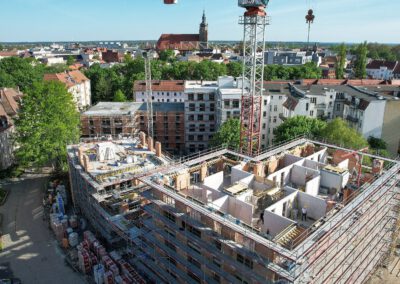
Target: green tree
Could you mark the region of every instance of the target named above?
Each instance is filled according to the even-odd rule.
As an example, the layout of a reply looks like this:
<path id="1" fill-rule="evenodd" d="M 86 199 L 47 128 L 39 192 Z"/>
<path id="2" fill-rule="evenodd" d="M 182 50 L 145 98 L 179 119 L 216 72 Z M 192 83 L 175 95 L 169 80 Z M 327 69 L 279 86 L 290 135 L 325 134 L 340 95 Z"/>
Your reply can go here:
<path id="1" fill-rule="evenodd" d="M 230 62 L 226 65 L 227 69 L 227 75 L 235 77 L 239 77 L 242 76 L 243 65 L 241 63 L 237 62 Z"/>
<path id="2" fill-rule="evenodd" d="M 317 119 L 304 116 L 295 116 L 286 120 L 280 125 L 275 129 L 274 134 L 275 135 L 274 142 L 277 143 L 286 141 L 294 139 L 299 136 L 304 135 L 308 135 L 319 136 L 326 127 L 327 126 L 326 122 Z"/>
<path id="3" fill-rule="evenodd" d="M 370 136 L 368 139 L 368 143 L 369 145 L 372 149 L 385 150 L 387 149 L 387 144 L 384 140 Z"/>
<path id="4" fill-rule="evenodd" d="M 67 91 L 63 83 L 51 81 L 52 82 L 38 82 L 34 83 L 28 93 L 23 99 L 20 111 L 19 116 L 16 120 L 16 142 L 19 146 L 15 153 L 19 164 L 25 166 L 40 167 L 51 163 L 57 169 L 62 169 L 66 164 L 66 145 L 79 142 L 80 132 L 80 119 L 71 95 Z"/>
<path id="5" fill-rule="evenodd" d="M 174 55 L 175 55 L 173 50 L 167 49 L 169 50 L 164 50 L 159 53 L 159 58 L 161 61 L 170 62 L 174 60 Z"/>
<path id="6" fill-rule="evenodd" d="M 339 48 L 339 54 L 338 52 L 339 60 L 339 61 L 336 67 L 336 78 L 339 79 L 343 79 L 344 77 L 344 72 L 346 60 L 347 50 L 346 45 L 343 43 L 342 43 Z"/>
<path id="7" fill-rule="evenodd" d="M 367 41 L 363 43 L 358 45 L 356 51 L 356 56 L 355 67 L 354 74 L 355 72 L 355 77 L 359 79 L 363 79 L 366 78 L 367 72 L 366 74 L 367 56 L 368 50 L 367 45 Z"/>
<path id="8" fill-rule="evenodd" d="M 0 87 L 19 87 L 23 92 L 27 92 L 33 85 L 34 82 L 42 81 L 44 73 L 44 65 L 30 59 L 24 59 L 16 57 L 10 57 L 0 60 Z"/>
<path id="9" fill-rule="evenodd" d="M 323 138 L 327 139 L 331 143 L 337 144 L 347 148 L 357 149 L 357 150 L 368 146 L 368 143 L 366 139 L 354 129 L 349 126 L 344 120 L 340 118 L 336 118 L 327 124 L 327 125 L 323 130 L 320 135 Z"/>
<path id="10" fill-rule="evenodd" d="M 75 59 L 74 56 L 70 55 L 68 57 L 67 55 L 66 65 L 69 66 L 74 64 L 75 63 Z"/>
<path id="11" fill-rule="evenodd" d="M 235 149 L 239 148 L 240 144 L 240 120 L 238 119 L 230 119 L 223 123 L 218 131 L 214 135 L 210 143 L 213 147 L 222 145 L 232 147 Z"/>
<path id="12" fill-rule="evenodd" d="M 127 99 L 124 93 L 120 90 L 118 90 L 114 95 L 113 102 L 126 102 L 127 100 Z"/>

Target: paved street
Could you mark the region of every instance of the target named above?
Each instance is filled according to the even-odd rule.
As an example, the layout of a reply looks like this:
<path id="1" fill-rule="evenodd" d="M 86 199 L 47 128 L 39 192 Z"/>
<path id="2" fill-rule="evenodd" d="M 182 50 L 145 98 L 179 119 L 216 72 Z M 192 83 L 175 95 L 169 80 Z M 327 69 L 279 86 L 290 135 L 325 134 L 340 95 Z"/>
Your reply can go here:
<path id="1" fill-rule="evenodd" d="M 3 216 L 2 233 L 3 231 L 2 241 L 3 251 L 0 252 L 0 279 L 3 278 L 13 277 L 18 278 L 24 283 L 84 283 L 80 275 L 64 264 L 64 257 L 62 253 L 48 228 L 48 224 L 42 220 L 42 191 L 45 178 L 29 178 L 24 180 L 7 184 L 3 184 L 3 187 L 11 190 L 7 203 L 0 207 L 0 212 Z"/>

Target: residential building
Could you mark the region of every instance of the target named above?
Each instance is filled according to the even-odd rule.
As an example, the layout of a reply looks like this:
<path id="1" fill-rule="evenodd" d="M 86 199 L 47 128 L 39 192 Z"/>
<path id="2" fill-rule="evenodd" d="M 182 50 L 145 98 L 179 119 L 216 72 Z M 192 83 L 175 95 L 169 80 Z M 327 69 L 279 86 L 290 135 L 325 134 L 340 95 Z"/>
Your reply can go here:
<path id="1" fill-rule="evenodd" d="M 390 80 L 394 78 L 395 74 L 394 74 L 400 64 L 398 61 L 390 61 L 376 60 L 372 60 L 371 62 L 367 64 L 366 70 L 368 77 L 372 78 L 373 79 Z"/>
<path id="2" fill-rule="evenodd" d="M 184 102 L 185 97 L 184 93 L 185 89 L 185 81 L 181 80 L 153 80 L 151 88 L 152 88 L 152 98 L 153 102 L 175 103 Z M 146 81 L 138 80 L 134 83 L 133 91 L 134 93 L 134 102 L 147 102 Z"/>
<path id="3" fill-rule="evenodd" d="M 107 63 L 119 63 L 123 62 L 124 58 L 124 54 L 120 52 L 113 50 L 109 50 L 111 49 L 102 52 L 102 60 L 106 62 Z"/>
<path id="4" fill-rule="evenodd" d="M 206 19 L 205 13 L 203 11 L 202 21 L 199 30 L 199 34 L 162 34 L 159 39 L 157 43 L 157 50 L 158 52 L 166 50 L 177 50 L 183 53 L 190 51 L 197 50 L 206 49 L 208 46 L 208 25 Z"/>
<path id="5" fill-rule="evenodd" d="M 192 153 L 205 150 L 209 145 L 209 141 L 217 130 L 217 98 L 218 84 L 214 81 L 185 81 L 185 97 L 184 101 L 185 107 L 185 131 L 186 151 Z"/>
<path id="6" fill-rule="evenodd" d="M 272 64 L 277 65 L 303 65 L 309 62 L 313 62 L 316 61 L 319 66 L 320 60 L 317 54 L 315 57 L 311 52 L 296 50 L 269 50 L 265 52 L 265 64 L 272 65 Z"/>
<path id="7" fill-rule="evenodd" d="M 13 165 L 14 159 L 13 153 L 15 148 L 15 145 L 13 141 L 13 135 L 15 131 L 13 119 L 17 116 L 21 99 L 23 94 L 17 90 L 9 88 L 0 88 L 0 154 L 0 170 L 6 169 Z"/>
<path id="8" fill-rule="evenodd" d="M 86 138 L 102 138 L 113 137 L 114 139 L 124 137 L 136 137 L 140 131 L 148 132 L 148 127 L 147 104 L 141 102 L 137 103 L 131 102 L 122 103 L 108 102 L 101 102 L 86 111 L 81 116 L 82 136 Z M 185 138 L 184 103 L 153 103 L 153 118 L 154 140 L 163 143 L 165 150 L 171 153 L 179 155 L 184 153 L 185 147 Z"/>
<path id="9" fill-rule="evenodd" d="M 73 200 L 75 208 L 83 213 L 101 235 L 111 243 L 116 243 L 137 271 L 154 283 L 309 283 L 365 282 L 381 261 L 389 256 L 390 249 L 395 242 L 394 232 L 398 230 L 400 190 L 396 185 L 399 181 L 400 162 L 365 153 L 357 152 L 373 160 L 374 168 L 364 167 L 360 179 L 351 176 L 355 166 L 349 158 L 342 158 L 347 153 L 352 153 L 354 149 L 345 149 L 313 140 L 298 139 L 255 157 L 250 157 L 225 149 L 201 154 L 180 164 L 172 163 L 161 153 L 160 144 L 152 152 L 153 142 L 141 134 L 139 139 L 75 145 L 68 147 L 68 159 Z"/>
<path id="10" fill-rule="evenodd" d="M 78 70 L 72 71 L 67 71 L 63 73 L 49 74 L 44 74 L 44 80 L 58 81 L 66 85 L 68 91 L 73 97 L 74 102 L 75 102 L 77 107 L 80 111 L 84 110 L 91 105 L 91 86 L 90 81 L 82 72 Z"/>

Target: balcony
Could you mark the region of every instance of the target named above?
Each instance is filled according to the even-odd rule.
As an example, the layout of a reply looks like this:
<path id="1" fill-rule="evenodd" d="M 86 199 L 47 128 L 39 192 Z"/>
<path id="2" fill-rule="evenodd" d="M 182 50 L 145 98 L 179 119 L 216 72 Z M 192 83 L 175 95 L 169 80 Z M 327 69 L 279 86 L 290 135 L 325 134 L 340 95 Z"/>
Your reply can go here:
<path id="1" fill-rule="evenodd" d="M 282 121 L 284 121 L 289 118 L 287 117 L 282 113 L 281 114 L 280 112 L 279 117 Z"/>
<path id="2" fill-rule="evenodd" d="M 359 119 L 353 116 L 349 115 L 347 115 L 346 117 L 346 121 L 347 120 L 354 123 L 358 123 L 359 121 Z"/>

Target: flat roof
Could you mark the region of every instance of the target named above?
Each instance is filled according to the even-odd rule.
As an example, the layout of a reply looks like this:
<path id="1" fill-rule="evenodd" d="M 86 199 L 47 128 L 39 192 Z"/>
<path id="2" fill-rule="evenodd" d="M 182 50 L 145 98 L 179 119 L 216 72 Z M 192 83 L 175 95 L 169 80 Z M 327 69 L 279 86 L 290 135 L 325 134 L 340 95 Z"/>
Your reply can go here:
<path id="1" fill-rule="evenodd" d="M 137 111 L 147 111 L 147 104 L 144 102 L 99 102 L 98 104 L 88 109 L 83 115 L 90 116 L 110 116 L 133 115 Z M 184 103 L 169 103 L 153 102 L 153 111 L 158 112 L 184 112 Z"/>

